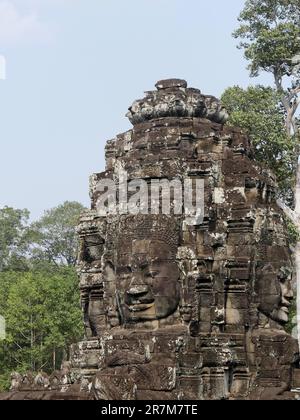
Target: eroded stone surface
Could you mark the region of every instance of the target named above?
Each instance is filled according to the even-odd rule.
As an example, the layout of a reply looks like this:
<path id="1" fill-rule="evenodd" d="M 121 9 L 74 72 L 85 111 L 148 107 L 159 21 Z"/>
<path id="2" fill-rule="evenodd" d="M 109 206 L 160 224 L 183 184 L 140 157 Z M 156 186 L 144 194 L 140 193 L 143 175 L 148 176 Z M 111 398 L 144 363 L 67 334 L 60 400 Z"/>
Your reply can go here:
<path id="1" fill-rule="evenodd" d="M 81 244 L 78 267 L 86 340 L 72 347 L 69 378 L 64 380 L 70 389 L 77 386 L 77 398 L 114 399 L 200 400 L 205 399 L 293 399 L 298 395 L 289 391 L 300 386 L 297 342 L 284 331 L 292 297 L 291 282 L 292 264 L 282 212 L 276 205 L 275 195 L 276 185 L 272 175 L 254 163 L 248 139 L 237 129 L 224 126 L 227 113 L 215 98 L 202 95 L 199 90 L 187 88 L 186 81 L 173 79 L 156 83 L 157 91 L 147 93 L 146 98 L 134 103 L 127 114 L 135 128 L 108 142 L 106 148 L 106 172 L 92 175 L 90 184 L 91 210 L 83 214 L 78 228 Z M 205 211 L 203 224 L 191 226 L 186 223 L 184 215 L 175 216 L 149 215 L 100 217 L 96 211 L 98 196 L 97 185 L 104 178 L 117 179 L 121 169 L 127 172 L 128 179 L 183 179 L 189 177 L 205 180 Z M 37 381 L 44 388 L 49 382 L 41 376 Z M 15 377 L 14 390 L 23 388 Z"/>

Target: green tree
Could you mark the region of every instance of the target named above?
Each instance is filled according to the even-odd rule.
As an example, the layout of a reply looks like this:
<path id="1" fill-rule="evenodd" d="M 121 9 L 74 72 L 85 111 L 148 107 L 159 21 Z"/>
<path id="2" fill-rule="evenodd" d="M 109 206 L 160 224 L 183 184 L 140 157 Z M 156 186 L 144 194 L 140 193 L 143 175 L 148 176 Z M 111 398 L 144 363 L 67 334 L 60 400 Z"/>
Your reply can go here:
<path id="1" fill-rule="evenodd" d="M 286 113 L 286 127 L 288 135 L 297 133 L 296 115 L 300 102 L 299 98 L 300 90 L 300 85 L 299 81 L 300 73 L 300 7 L 299 0 L 247 0 L 239 18 L 241 25 L 234 33 L 234 37 L 241 39 L 239 47 L 244 49 L 246 59 L 250 62 L 249 67 L 252 76 L 256 76 L 262 71 L 271 73 L 274 78 L 276 88 L 281 97 L 281 101 Z"/>
<path id="2" fill-rule="evenodd" d="M 19 210 L 8 207 L 0 208 L 0 272 L 4 270 L 12 268 L 16 269 L 25 268 L 26 264 L 26 259 L 25 257 L 27 249 L 26 234 L 28 226 L 29 214 L 28 210 Z"/>
<path id="3" fill-rule="evenodd" d="M 5 317 L 7 328 L 7 336 L 5 340 L 0 342 L 0 389 L 7 389 L 11 372 L 16 370 L 22 372 L 29 370 L 37 371 L 42 369 L 50 372 L 60 367 L 62 360 L 68 357 L 69 346 L 80 339 L 83 335 L 81 310 L 79 300 L 78 281 L 74 266 L 77 252 L 77 242 L 76 227 L 79 215 L 84 207 L 78 203 L 67 203 L 48 211 L 40 220 L 29 225 L 29 212 L 11 209 L 6 207 L 0 211 L 0 252 L 1 260 L 0 283 L 0 315 Z"/>
<path id="4" fill-rule="evenodd" d="M 58 266 L 61 265 L 74 266 L 76 262 L 78 244 L 78 240 L 76 232 L 76 227 L 80 214 L 85 209 L 80 203 L 74 202 L 66 202 L 63 204 L 50 210 L 46 211 L 42 218 L 31 225 L 30 234 L 30 240 L 32 244 L 31 254 L 34 259 L 39 262 L 44 261 L 50 262 Z"/>
<path id="5" fill-rule="evenodd" d="M 280 188 L 281 194 L 287 201 L 291 202 L 293 196 L 291 187 L 295 181 L 295 172 L 297 164 L 296 152 L 297 142 L 291 142 L 285 130 L 285 118 L 284 113 L 280 104 L 280 96 L 276 90 L 271 87 L 257 86 L 251 86 L 246 89 L 236 86 L 227 89 L 222 96 L 222 102 L 229 112 L 230 117 L 228 123 L 229 125 L 241 127 L 245 133 L 249 135 L 255 153 L 255 157 L 258 161 L 271 168 L 277 177 Z"/>
<path id="6" fill-rule="evenodd" d="M 16 370 L 23 372 L 29 370 L 35 371 L 44 370 L 49 372 L 59 368 L 62 361 L 72 343 L 77 341 L 83 336 L 79 298 L 78 283 L 75 269 L 65 267 L 53 272 L 4 273 L 0 275 L 0 285 L 5 279 L 7 301 L 1 300 L 0 305 L 0 313 L 6 318 L 7 338 L 0 343 L 0 374 L 3 378 L 7 378 L 7 373 Z"/>

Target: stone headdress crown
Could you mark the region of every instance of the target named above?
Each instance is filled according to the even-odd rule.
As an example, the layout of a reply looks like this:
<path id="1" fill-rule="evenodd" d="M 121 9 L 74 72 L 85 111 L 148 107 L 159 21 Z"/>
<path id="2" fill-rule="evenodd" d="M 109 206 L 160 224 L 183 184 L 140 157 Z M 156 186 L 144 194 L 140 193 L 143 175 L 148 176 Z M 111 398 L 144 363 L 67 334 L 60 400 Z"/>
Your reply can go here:
<path id="1" fill-rule="evenodd" d="M 137 239 L 141 240 L 145 239 L 149 239 L 161 241 L 169 245 L 173 256 L 176 257 L 179 242 L 180 230 L 180 222 L 165 215 L 137 215 L 135 216 L 126 216 L 120 218 L 119 227 L 121 233 L 121 237 L 131 240 Z"/>

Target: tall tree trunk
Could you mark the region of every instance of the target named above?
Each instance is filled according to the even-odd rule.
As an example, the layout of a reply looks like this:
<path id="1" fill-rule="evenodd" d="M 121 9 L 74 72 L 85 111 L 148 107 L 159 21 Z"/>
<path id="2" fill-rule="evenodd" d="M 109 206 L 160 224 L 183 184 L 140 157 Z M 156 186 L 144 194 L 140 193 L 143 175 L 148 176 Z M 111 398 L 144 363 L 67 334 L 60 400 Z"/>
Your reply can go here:
<path id="1" fill-rule="evenodd" d="M 296 290 L 297 296 L 296 295 L 297 302 L 297 330 L 299 349 L 300 351 L 300 240 L 298 240 L 295 249 L 295 260 L 296 270 L 297 292 Z M 298 230 L 298 234 L 300 235 L 300 155 L 298 160 L 296 180 L 295 195 L 295 210 L 294 210 L 296 222 L 296 226 Z"/>
<path id="2" fill-rule="evenodd" d="M 299 155 L 298 160 L 297 170 L 296 177 L 295 196 L 295 209 L 294 211 L 297 218 L 300 218 L 300 157 Z"/>
<path id="3" fill-rule="evenodd" d="M 292 137 L 294 129 L 293 128 L 293 111 L 291 107 L 289 106 L 290 107 L 286 108 L 287 113 L 286 122 L 286 128 L 288 137 L 290 137 L 292 142 Z"/>
<path id="4" fill-rule="evenodd" d="M 34 336 L 33 323 L 33 317 L 31 314 L 30 319 L 31 329 L 30 336 L 30 340 L 31 356 L 30 354 L 31 362 L 31 370 L 34 371 L 34 367 L 33 354 Z"/>
<path id="5" fill-rule="evenodd" d="M 297 335 L 298 339 L 299 349 L 300 351 L 300 242 L 298 242 L 296 246 L 295 253 L 296 276 L 297 286 L 297 292 L 296 290 L 297 295 L 296 299 L 297 299 L 297 325 Z"/>
<path id="6" fill-rule="evenodd" d="M 56 368 L 56 350 L 54 347 L 53 352 L 53 369 L 55 372 Z"/>

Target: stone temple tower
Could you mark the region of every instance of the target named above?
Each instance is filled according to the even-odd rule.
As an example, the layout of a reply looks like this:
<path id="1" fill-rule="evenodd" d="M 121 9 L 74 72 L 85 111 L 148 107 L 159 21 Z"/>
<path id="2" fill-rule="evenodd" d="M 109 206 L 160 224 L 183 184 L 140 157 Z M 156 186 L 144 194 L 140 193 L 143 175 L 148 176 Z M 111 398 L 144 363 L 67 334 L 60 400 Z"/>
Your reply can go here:
<path id="1" fill-rule="evenodd" d="M 145 98 L 134 103 L 127 114 L 134 128 L 106 143 L 106 172 L 92 175 L 90 184 L 91 210 L 82 215 L 78 229 L 80 244 L 78 264 L 81 298 L 86 335 L 82 342 L 72 346 L 69 373 L 65 375 L 63 391 L 66 398 L 84 398 L 111 400 L 295 399 L 300 397 L 294 390 L 300 387 L 298 344 L 285 330 L 293 295 L 291 285 L 293 268 L 283 215 L 275 202 L 276 184 L 274 177 L 254 161 L 248 139 L 240 130 L 226 125 L 228 114 L 216 98 L 204 95 L 197 89 L 188 88 L 184 80 L 172 79 L 158 82 L 155 91 L 147 92 Z M 107 197 L 107 201 L 117 199 L 117 211 L 99 212 L 103 181 L 111 180 L 116 186 L 125 180 L 127 186 L 134 180 L 142 180 L 149 188 L 153 182 L 199 180 L 204 186 L 204 204 L 201 218 L 189 224 L 187 214 L 176 212 L 172 204 L 170 214 L 163 214 L 160 203 L 156 212 L 151 211 L 148 199 L 139 215 L 126 212 L 119 190 Z M 129 198 L 134 193 L 129 189 Z"/>
<path id="2" fill-rule="evenodd" d="M 84 370 L 87 380 L 93 381 L 93 396 L 99 399 L 255 399 L 293 397 L 287 393 L 297 386 L 297 344 L 284 330 L 293 296 L 291 286 L 292 265 L 282 211 L 276 206 L 274 177 L 254 162 L 248 139 L 240 130 L 224 126 L 228 115 L 216 98 L 203 95 L 196 89 L 188 88 L 186 81 L 173 79 L 157 82 L 156 91 L 147 93 L 145 98 L 134 103 L 127 114 L 134 128 L 108 142 L 106 148 L 106 172 L 91 177 L 92 210 L 82 216 L 79 231 L 81 242 L 79 265 L 81 293 L 87 340 L 73 348 L 73 367 Z M 126 174 L 128 182 L 143 178 L 149 185 L 152 180 L 197 179 L 204 181 L 204 216 L 200 223 L 186 224 L 186 215 L 145 214 L 133 215 L 119 214 L 98 215 L 97 205 L 100 195 L 98 186 L 104 178 L 117 180 L 121 168 Z"/>

